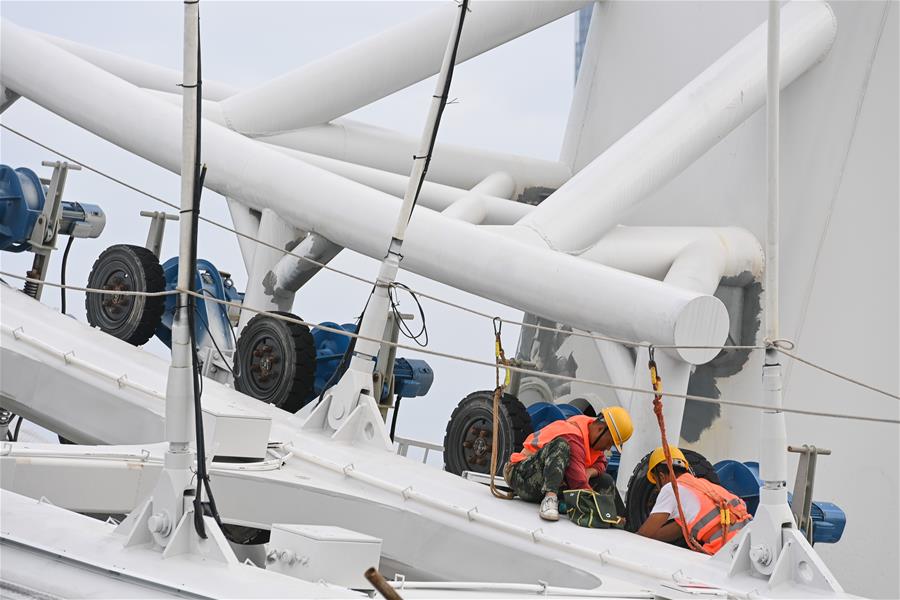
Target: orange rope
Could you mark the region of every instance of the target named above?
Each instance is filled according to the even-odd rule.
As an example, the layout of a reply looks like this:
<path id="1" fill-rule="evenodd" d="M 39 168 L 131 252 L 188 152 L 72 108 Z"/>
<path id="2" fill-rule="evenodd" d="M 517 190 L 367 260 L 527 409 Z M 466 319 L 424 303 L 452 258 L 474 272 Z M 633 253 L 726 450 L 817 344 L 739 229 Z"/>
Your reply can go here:
<path id="1" fill-rule="evenodd" d="M 658 375 L 658 370 L 654 358 L 654 349 L 650 345 L 649 350 L 650 359 L 648 364 L 650 371 L 652 387 L 656 393 L 653 402 L 654 411 L 656 415 L 661 435 L 662 445 L 679 515 L 681 528 L 683 537 L 689 548 L 705 554 L 709 554 L 698 541 L 693 538 L 688 530 L 683 508 L 681 502 L 680 495 L 674 471 L 671 454 L 667 438 L 663 412 L 661 385 L 661 379 Z"/>

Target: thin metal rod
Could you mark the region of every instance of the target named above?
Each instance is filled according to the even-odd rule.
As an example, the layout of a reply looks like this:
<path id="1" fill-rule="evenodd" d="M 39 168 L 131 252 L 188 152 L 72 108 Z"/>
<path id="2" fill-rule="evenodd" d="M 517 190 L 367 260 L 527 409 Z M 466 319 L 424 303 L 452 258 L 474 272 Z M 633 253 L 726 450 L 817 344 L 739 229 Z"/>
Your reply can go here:
<path id="1" fill-rule="evenodd" d="M 768 216 L 766 246 L 766 298 L 765 302 L 766 316 L 766 335 L 769 340 L 779 339 L 779 305 L 778 301 L 779 265 L 779 219 L 780 215 L 779 178 L 780 94 L 780 1 L 770 0 L 769 7 L 767 64 L 767 109 L 766 113 L 767 135 L 767 176 Z"/>
<path id="2" fill-rule="evenodd" d="M 186 290 L 192 289 L 191 283 L 192 273 L 190 261 L 192 242 L 192 219 L 188 218 L 194 209 L 197 153 L 197 118 L 196 109 L 198 74 L 198 57 L 199 33 L 198 28 L 199 8 L 197 3 L 184 2 L 183 100 L 182 121 L 181 202 L 180 212 L 186 217 L 180 219 L 178 287 L 182 292 L 179 296 L 172 327 L 172 359 L 167 386 L 166 419 L 166 434 L 171 452 L 180 453 L 188 452 L 188 446 L 193 437 L 193 378 L 191 344 L 189 326 L 189 296 Z"/>

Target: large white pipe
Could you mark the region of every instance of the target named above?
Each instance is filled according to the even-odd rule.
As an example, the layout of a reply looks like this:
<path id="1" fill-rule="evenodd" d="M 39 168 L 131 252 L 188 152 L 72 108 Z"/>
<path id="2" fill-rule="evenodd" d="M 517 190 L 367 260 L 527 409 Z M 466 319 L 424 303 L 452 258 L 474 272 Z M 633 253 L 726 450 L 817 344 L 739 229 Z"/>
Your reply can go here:
<path id="1" fill-rule="evenodd" d="M 414 214 L 404 247 L 403 267 L 419 274 L 498 302 L 582 329 L 662 345 L 719 345 L 725 341 L 729 323 L 724 305 L 715 297 L 674 288 L 653 280 L 520 243 L 422 208 Z M 208 122 L 203 129 L 204 160 L 208 167 L 206 187 L 260 210 L 270 208 L 298 229 L 318 233 L 337 244 L 378 259 L 384 255 L 399 205 L 395 198 L 272 151 L 232 131 Z M 51 111 L 101 137 L 176 173 L 179 169 L 180 125 L 178 109 L 5 21 L 3 22 L 0 73 L 3 83 Z M 682 349 L 677 352 L 685 360 L 698 364 L 715 356 L 715 350 Z M 36 63 L 43 65 L 39 71 L 31 67 Z"/>
<path id="2" fill-rule="evenodd" d="M 492 225 L 512 225 L 533 209 L 532 205 L 522 203 L 508 199 L 514 194 L 514 183 L 508 174 L 504 174 L 506 183 L 501 184 L 490 176 L 491 184 L 477 185 L 471 190 L 463 189 L 429 181 L 424 182 L 420 191 L 418 204 L 437 211 L 443 211 L 467 196 L 475 196 L 486 212 L 481 223 Z M 403 195 L 408 177 L 378 169 L 274 145 L 266 145 L 285 154 L 380 191 L 399 197 Z"/>
<path id="3" fill-rule="evenodd" d="M 274 288 L 274 292 L 277 297 L 296 292 L 320 270 L 320 266 L 306 259 L 310 259 L 321 264 L 327 264 L 343 249 L 317 233 L 309 233 L 290 253 L 283 256 L 271 270 L 272 284 Z"/>
<path id="4" fill-rule="evenodd" d="M 634 427 L 634 432 L 631 438 L 623 447 L 617 478 L 617 486 L 624 492 L 635 467 L 647 453 L 661 445 L 661 436 L 658 423 L 653 407 L 653 398 L 652 394 L 633 393 L 628 408 Z M 656 352 L 655 356 L 663 391 L 682 394 L 686 393 L 692 366 L 663 352 Z M 683 398 L 664 396 L 663 401 L 663 414 L 668 442 L 675 446 L 679 445 L 685 402 Z M 637 348 L 632 387 L 647 389 L 651 387 L 649 368 L 649 352 L 647 348 Z"/>
<path id="5" fill-rule="evenodd" d="M 243 302 L 248 306 L 261 310 L 290 312 L 294 301 L 294 294 L 292 290 L 277 290 L 272 270 L 285 255 L 276 248 L 289 247 L 297 242 L 299 235 L 297 231 L 272 209 L 263 209 L 259 221 L 258 238 L 265 241 L 270 245 L 257 244 L 253 254 L 252 266 L 248 272 L 247 284 Z M 238 329 L 238 334 L 257 313 L 249 311 L 241 311 Z"/>
<path id="6" fill-rule="evenodd" d="M 684 283 L 683 287 L 694 289 L 701 285 L 710 294 L 715 288 L 722 277 L 748 277 L 755 280 L 762 278 L 764 260 L 763 251 L 759 242 L 749 231 L 734 227 L 691 227 L 617 226 L 587 251 L 577 256 L 620 270 L 663 281 L 670 277 Z M 520 227 L 485 227 L 503 236 L 537 247 L 545 247 L 542 242 Z"/>
<path id="7" fill-rule="evenodd" d="M 761 279 L 764 267 L 764 257 L 762 247 L 754 235 L 745 229 L 734 227 L 679 227 L 617 226 L 589 250 L 579 256 L 611 267 L 660 280 L 677 276 L 689 290 L 702 286 L 708 294 L 715 289 L 722 278 L 746 276 L 755 280 Z"/>
<path id="8" fill-rule="evenodd" d="M 403 175 L 408 175 L 409 160 L 416 150 L 417 140 L 413 137 L 390 130 L 346 119 L 340 119 L 334 122 L 256 139 L 265 142 Z M 515 181 L 517 194 L 527 187 L 540 186 L 557 189 L 572 176 L 569 167 L 563 163 L 449 144 L 436 144 L 428 172 L 429 180 L 463 189 L 470 189 L 494 172 L 507 172 Z"/>
<path id="9" fill-rule="evenodd" d="M 446 1 L 442 6 L 422 16 L 371 37 L 252 89 L 236 94 L 222 104 L 231 129 L 247 134 L 258 135 L 302 128 L 326 123 L 438 73 L 445 47 L 446 25 L 453 21 L 455 5 Z M 587 0 L 558 0 L 550 2 L 531 1 L 513 2 L 472 2 L 457 57 L 460 63 L 573 12 L 588 4 Z"/>
<path id="10" fill-rule="evenodd" d="M 258 140 L 286 154 L 395 196 L 402 197 L 408 181 L 407 164 L 415 150 L 413 138 L 397 132 L 349 120 L 340 120 L 333 124 Z M 437 144 L 434 152 L 442 158 L 429 166 L 429 179 L 474 182 L 477 187 L 489 179 L 490 190 L 481 186 L 479 193 L 486 205 L 485 224 L 500 225 L 513 224 L 532 210 L 534 206 L 508 201 L 516 192 L 531 185 L 558 187 L 571 175 L 568 168 L 560 163 L 452 145 Z M 435 210 L 443 210 L 471 191 L 469 187 L 456 187 L 426 180 L 421 190 L 419 203 Z M 219 102 L 204 101 L 203 118 L 227 127 Z M 181 104 L 180 95 L 151 90 L 151 94 L 176 106 Z M 493 164 L 512 168 L 521 183 L 517 185 L 515 178 L 502 168 L 494 172 L 488 170 Z M 501 172 L 506 176 L 498 180 Z"/>
<path id="11" fill-rule="evenodd" d="M 490 175 L 441 212 L 446 216 L 475 224 L 482 224 L 487 220 L 489 208 L 485 197 L 492 196 L 510 196 L 514 190 L 514 181 L 507 173 L 499 172 Z"/>
<path id="12" fill-rule="evenodd" d="M 35 34 L 79 57 L 115 75 L 140 87 L 172 93 L 177 93 L 180 98 L 179 85 L 182 81 L 182 74 L 176 70 L 155 65 L 116 53 L 96 48 L 41 32 L 34 31 Z M 238 88 L 219 82 L 203 79 L 202 93 L 205 100 L 222 100 L 238 92 Z"/>
<path id="13" fill-rule="evenodd" d="M 578 253 L 585 250 L 620 221 L 637 204 L 674 177 L 716 144 L 762 106 L 766 96 L 766 27 L 764 23 L 751 33 L 577 174 L 519 223 L 553 249 Z M 824 57 L 830 49 L 836 34 L 836 22 L 831 9 L 826 2 L 795 2 L 782 8 L 783 31 L 781 37 L 781 87 L 785 87 Z"/>
<path id="14" fill-rule="evenodd" d="M 226 201 L 232 220 L 234 228 L 240 234 L 236 236 L 248 276 L 252 270 L 255 251 L 258 244 L 249 238 L 259 238 L 258 233 L 261 215 L 236 200 L 226 197 Z"/>
<path id="15" fill-rule="evenodd" d="M 380 189 L 389 186 L 393 195 L 402 196 L 408 177 L 408 164 L 416 149 L 417 139 L 395 131 L 348 119 L 339 119 L 332 123 L 255 139 L 270 145 L 281 148 L 286 152 L 301 152 L 297 156 L 330 170 Z M 450 144 L 436 144 L 425 187 L 441 186 L 455 190 L 452 197 L 442 209 L 460 197 L 459 190 L 468 190 L 496 172 L 504 172 L 514 180 L 514 189 L 504 197 L 508 198 L 528 187 L 541 186 L 556 189 L 571 177 L 571 170 L 564 163 Z M 228 126 L 220 102 L 204 101 L 203 108 L 204 118 L 223 126 Z M 151 90 L 151 94 L 180 107 L 180 95 Z"/>

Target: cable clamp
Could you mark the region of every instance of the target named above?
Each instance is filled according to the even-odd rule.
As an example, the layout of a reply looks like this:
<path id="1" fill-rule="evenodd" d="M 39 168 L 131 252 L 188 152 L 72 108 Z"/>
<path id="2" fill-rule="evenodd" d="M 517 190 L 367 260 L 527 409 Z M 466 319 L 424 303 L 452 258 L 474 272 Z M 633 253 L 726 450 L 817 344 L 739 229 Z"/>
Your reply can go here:
<path id="1" fill-rule="evenodd" d="M 127 386 L 128 382 L 127 374 L 124 374 L 115 380 L 120 388 L 123 388 Z"/>
<path id="2" fill-rule="evenodd" d="M 11 331 L 13 335 L 16 340 L 20 340 L 22 335 L 24 335 L 24 328 L 21 326 Z"/>
<path id="3" fill-rule="evenodd" d="M 794 342 L 791 340 L 780 338 L 779 339 L 771 340 L 768 339 L 764 340 L 764 344 L 767 349 L 772 348 L 779 350 L 785 350 L 790 351 L 794 350 L 796 346 Z"/>
<path id="4" fill-rule="evenodd" d="M 413 486 L 408 486 L 408 487 L 402 490 L 401 492 L 401 496 L 402 496 L 404 500 L 409 500 L 412 496 L 413 490 Z"/>
<path id="5" fill-rule="evenodd" d="M 345 465 L 342 469 L 343 474 L 349 476 L 350 473 L 355 470 L 353 463 L 348 463 L 350 464 Z"/>
<path id="6" fill-rule="evenodd" d="M 62 358 L 67 365 L 72 363 L 72 359 L 74 358 L 74 350 L 64 353 Z"/>
<path id="7" fill-rule="evenodd" d="M 538 539 L 538 535 L 543 533 L 543 529 L 541 528 L 536 528 L 538 529 L 531 530 L 530 533 L 532 539 L 534 543 L 538 543 L 540 540 Z"/>
<path id="8" fill-rule="evenodd" d="M 474 520 L 473 513 L 478 513 L 478 508 L 479 507 L 475 506 L 474 507 L 468 510 L 466 514 L 469 521 L 473 521 Z"/>

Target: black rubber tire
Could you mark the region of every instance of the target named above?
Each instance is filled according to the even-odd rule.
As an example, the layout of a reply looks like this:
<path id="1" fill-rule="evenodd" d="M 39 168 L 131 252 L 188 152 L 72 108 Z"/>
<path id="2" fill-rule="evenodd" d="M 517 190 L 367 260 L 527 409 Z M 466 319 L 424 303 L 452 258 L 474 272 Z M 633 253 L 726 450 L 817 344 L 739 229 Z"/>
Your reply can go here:
<path id="1" fill-rule="evenodd" d="M 454 410 L 447 425 L 443 444 L 444 467 L 446 471 L 458 475 L 465 471 L 488 473 L 490 466 L 492 431 L 493 391 L 478 391 L 470 394 L 463 399 Z M 502 473 L 502 469 L 512 453 L 521 450 L 524 441 L 532 431 L 531 420 L 524 406 L 515 396 L 504 394 L 500 402 L 497 475 Z M 466 449 L 466 443 L 471 445 Z"/>
<path id="2" fill-rule="evenodd" d="M 240 334 L 235 355 L 236 368 L 235 388 L 252 397 L 290 412 L 296 412 L 312 399 L 316 362 L 315 343 L 308 327 L 280 320 L 260 313 L 250 320 Z M 288 312 L 276 312 L 281 315 L 296 319 L 300 318 Z M 278 359 L 272 364 L 273 357 Z"/>
<path id="3" fill-rule="evenodd" d="M 115 337 L 136 346 L 141 346 L 151 338 L 160 322 L 165 307 L 165 297 L 127 296 L 117 296 L 88 293 L 85 300 L 87 319 L 90 324 Z M 111 290 L 150 292 L 160 292 L 165 290 L 165 278 L 163 270 L 156 256 L 145 247 L 121 244 L 108 247 L 95 261 L 88 279 L 88 287 Z"/>
<path id="4" fill-rule="evenodd" d="M 629 480 L 625 502 L 626 506 L 626 530 L 633 532 L 637 531 L 649 515 L 657 496 L 658 490 L 646 477 L 650 454 L 648 453 L 636 466 Z M 692 450 L 682 449 L 684 454 L 688 461 L 696 477 L 705 479 L 716 484 L 720 484 L 718 476 L 712 464 L 702 455 Z"/>

